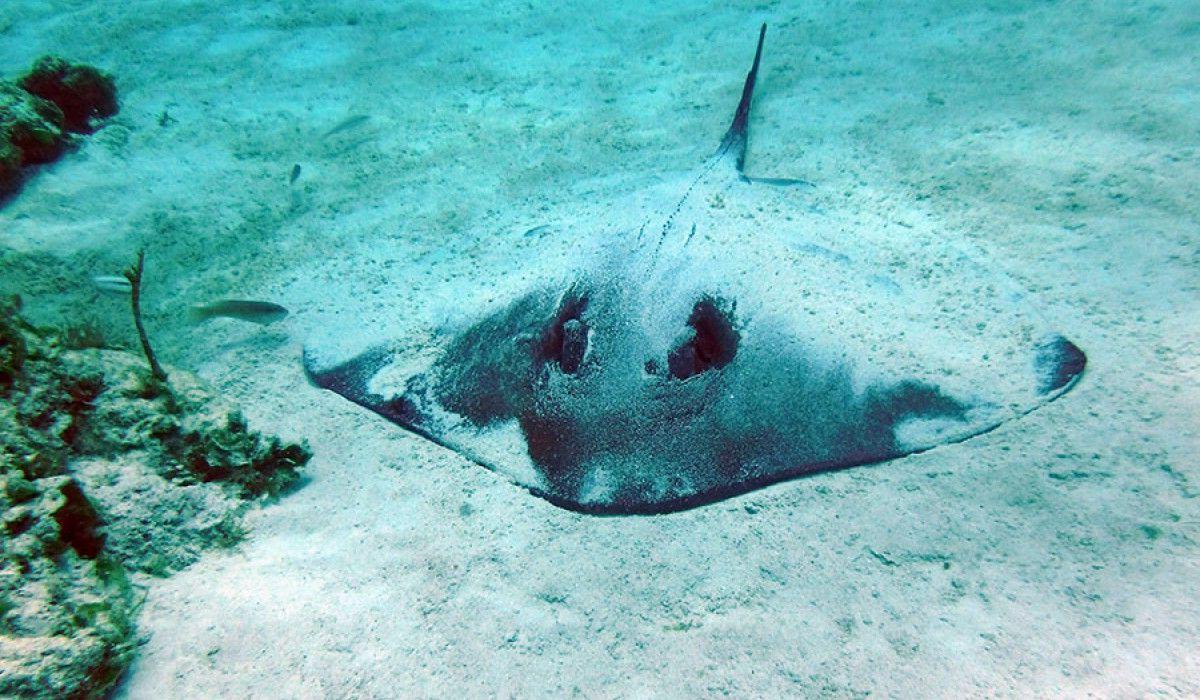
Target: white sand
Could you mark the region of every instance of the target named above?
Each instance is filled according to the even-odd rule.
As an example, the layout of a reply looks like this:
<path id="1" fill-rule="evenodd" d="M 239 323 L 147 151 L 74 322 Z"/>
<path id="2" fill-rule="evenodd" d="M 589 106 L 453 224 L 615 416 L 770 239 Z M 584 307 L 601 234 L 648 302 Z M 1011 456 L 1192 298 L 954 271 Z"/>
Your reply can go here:
<path id="1" fill-rule="evenodd" d="M 0 214 L 1 287 L 22 292 L 36 318 L 93 317 L 128 341 L 123 307 L 87 288 L 89 275 L 115 273 L 142 243 L 149 248 L 149 323 L 167 361 L 197 371 L 243 404 L 255 427 L 309 440 L 316 451 L 305 488 L 250 517 L 251 539 L 150 587 L 140 626 L 150 638 L 120 693 L 123 697 L 704 696 L 1194 696 L 1200 693 L 1200 340 L 1200 22 L 1193 3 L 1016 4 L 1008 10 L 790 3 L 743 11 L 712 5 L 529 10 L 529 3 L 411 5 L 348 1 L 331 10 L 307 10 L 307 3 L 140 1 L 86 4 L 9 0 L 0 7 L 0 65 L 15 74 L 45 50 L 106 66 L 120 78 L 122 115 L 62 162 L 39 173 Z M 1090 358 L 1088 374 L 1070 395 L 987 436 L 890 463 L 793 481 L 693 511 L 653 518 L 592 518 L 565 511 L 304 381 L 297 356 L 306 332 L 353 301 L 376 304 L 372 325 L 454 303 L 445 280 L 485 279 L 528 259 L 538 244 L 521 233 L 570 212 L 573 202 L 607 200 L 698 162 L 714 148 L 738 93 L 759 20 L 772 23 L 751 133 L 751 170 L 760 175 L 806 177 L 849 209 L 905 211 L 914 201 L 1029 287 Z M 189 329 L 182 319 L 186 302 L 225 295 L 269 298 L 295 309 L 287 323 L 265 331 L 230 321 Z M 359 113 L 370 120 L 326 138 L 321 134 Z"/>

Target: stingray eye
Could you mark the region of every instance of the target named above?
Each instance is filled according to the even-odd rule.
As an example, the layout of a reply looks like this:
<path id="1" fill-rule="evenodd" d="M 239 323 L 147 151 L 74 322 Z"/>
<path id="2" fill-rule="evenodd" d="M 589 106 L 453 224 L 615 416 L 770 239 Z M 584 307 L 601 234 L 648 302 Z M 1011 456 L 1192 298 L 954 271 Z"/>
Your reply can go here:
<path id="1" fill-rule="evenodd" d="M 544 361 L 556 362 L 565 374 L 576 374 L 588 350 L 589 326 L 580 318 L 587 304 L 587 297 L 579 295 L 569 294 L 564 299 L 555 317 L 543 337 L 541 348 Z"/>
<path id="2" fill-rule="evenodd" d="M 588 327 L 578 319 L 570 319 L 562 324 L 562 343 L 559 361 L 562 371 L 569 374 L 575 373 L 578 369 L 587 350 L 588 336 Z"/>
<path id="3" fill-rule="evenodd" d="M 688 327 L 668 356 L 668 367 L 670 375 L 678 379 L 685 379 L 711 369 L 718 369 L 728 364 L 735 356 L 739 338 L 732 319 L 732 309 L 726 312 L 715 298 L 705 297 L 696 302 L 687 323 Z"/>

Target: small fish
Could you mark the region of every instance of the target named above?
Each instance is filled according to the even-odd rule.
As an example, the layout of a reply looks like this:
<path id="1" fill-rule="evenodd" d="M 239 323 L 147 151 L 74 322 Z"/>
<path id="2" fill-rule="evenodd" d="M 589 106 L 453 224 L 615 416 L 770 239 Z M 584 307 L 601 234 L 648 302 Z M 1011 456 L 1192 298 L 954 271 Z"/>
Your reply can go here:
<path id="1" fill-rule="evenodd" d="M 545 224 L 530 228 L 524 232 L 523 236 L 527 238 L 538 236 L 544 236 L 550 231 L 551 227 Z"/>
<path id="2" fill-rule="evenodd" d="M 294 184 L 299 177 L 301 173 L 301 164 L 295 164 L 292 169 L 290 174 L 289 181 L 289 185 Z"/>
<path id="3" fill-rule="evenodd" d="M 231 318 L 254 323 L 261 325 L 266 325 L 277 322 L 287 317 L 289 313 L 287 309 L 277 304 L 269 302 L 246 300 L 234 300 L 230 299 L 217 301 L 205 304 L 195 304 L 189 308 L 189 317 L 193 323 L 200 323 L 213 318 L 221 317 Z"/>
<path id="4" fill-rule="evenodd" d="M 119 296 L 129 295 L 132 290 L 132 286 L 129 280 L 122 276 L 102 275 L 92 276 L 93 283 L 101 292 L 112 295 Z"/>
<path id="5" fill-rule="evenodd" d="M 814 184 L 806 180 L 800 179 L 788 178 L 753 177 L 741 176 L 744 181 L 754 184 L 762 184 L 780 187 L 794 187 L 815 188 Z"/>
<path id="6" fill-rule="evenodd" d="M 366 123 L 369 119 L 369 115 L 353 115 L 340 122 L 324 133 L 320 138 L 327 139 L 335 135 L 355 128 Z"/>

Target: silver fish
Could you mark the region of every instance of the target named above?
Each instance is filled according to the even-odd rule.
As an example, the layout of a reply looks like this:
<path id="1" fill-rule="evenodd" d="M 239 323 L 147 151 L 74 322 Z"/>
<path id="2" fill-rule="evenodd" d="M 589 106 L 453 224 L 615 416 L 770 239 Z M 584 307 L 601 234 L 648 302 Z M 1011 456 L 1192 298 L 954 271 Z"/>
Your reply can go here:
<path id="1" fill-rule="evenodd" d="M 335 125 L 324 133 L 320 139 L 327 139 L 333 136 L 356 128 L 368 122 L 371 118 L 367 115 L 352 115 Z"/>
<path id="2" fill-rule="evenodd" d="M 231 318 L 263 325 L 271 324 L 282 320 L 288 316 L 289 312 L 285 307 L 270 302 L 247 300 L 226 299 L 204 304 L 196 304 L 189 308 L 189 317 L 193 323 L 200 323 L 216 317 Z"/>
<path id="3" fill-rule="evenodd" d="M 101 275 L 92 276 L 92 281 L 99 291 L 107 294 L 119 296 L 125 296 L 130 294 L 132 290 L 132 286 L 129 280 L 123 276 Z"/>

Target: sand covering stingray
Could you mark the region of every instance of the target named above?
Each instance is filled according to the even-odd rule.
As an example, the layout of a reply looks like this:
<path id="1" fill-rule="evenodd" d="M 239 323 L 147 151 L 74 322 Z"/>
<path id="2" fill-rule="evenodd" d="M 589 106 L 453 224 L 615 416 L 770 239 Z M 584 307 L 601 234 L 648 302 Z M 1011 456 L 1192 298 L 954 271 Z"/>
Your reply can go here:
<path id="1" fill-rule="evenodd" d="M 362 350 L 358 336 L 334 330 L 305 347 L 305 367 L 315 382 L 483 465 L 563 506 L 593 512 L 660 512 L 697 505 L 797 475 L 889 459 L 978 435 L 1060 396 L 1074 384 L 1086 362 L 1077 346 L 1043 326 L 1011 282 L 934 237 L 920 260 L 896 254 L 897 227 L 869 226 L 853 218 L 802 207 L 779 215 L 762 203 L 791 180 L 756 180 L 743 174 L 749 110 L 763 45 L 763 34 L 734 119 L 717 152 L 678 187 L 634 197 L 635 206 L 609 208 L 603 221 L 593 213 L 571 229 L 596 235 L 598 243 L 584 248 L 577 268 L 493 309 L 482 310 L 474 324 L 447 339 L 434 360 L 422 368 L 387 342 Z"/>

